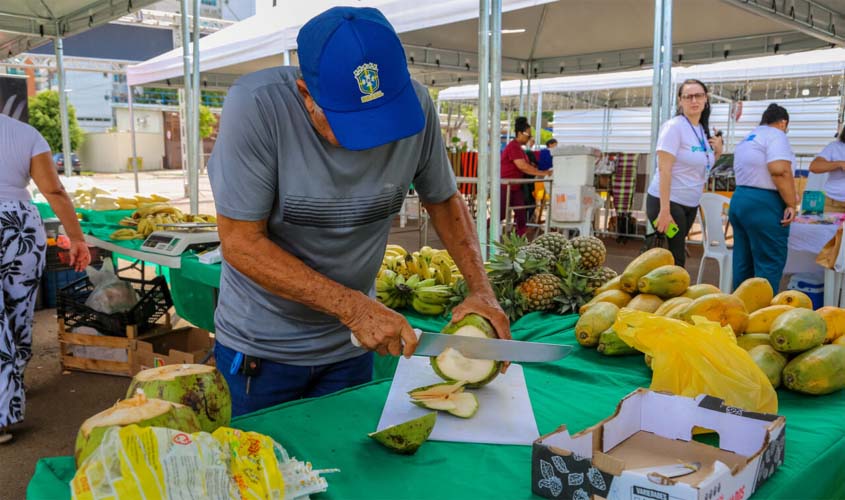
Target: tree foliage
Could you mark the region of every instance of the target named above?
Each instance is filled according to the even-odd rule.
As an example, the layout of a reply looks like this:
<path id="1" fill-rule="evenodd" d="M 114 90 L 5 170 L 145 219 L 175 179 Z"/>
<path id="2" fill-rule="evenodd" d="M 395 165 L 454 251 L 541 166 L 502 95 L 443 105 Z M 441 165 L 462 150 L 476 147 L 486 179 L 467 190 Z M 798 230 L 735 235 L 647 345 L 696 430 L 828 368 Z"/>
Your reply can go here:
<path id="1" fill-rule="evenodd" d="M 59 95 L 57 91 L 42 91 L 33 97 L 29 98 L 29 124 L 38 130 L 45 139 L 53 152 L 62 152 L 63 148 L 62 141 L 61 122 L 59 100 Z M 71 151 L 77 151 L 83 140 L 83 132 L 77 121 L 75 108 L 68 102 L 69 131 Z"/>
<path id="2" fill-rule="evenodd" d="M 203 139 L 210 137 L 212 135 L 214 126 L 217 122 L 217 118 L 208 107 L 201 105 L 200 108 L 199 120 L 200 124 L 200 137 Z"/>

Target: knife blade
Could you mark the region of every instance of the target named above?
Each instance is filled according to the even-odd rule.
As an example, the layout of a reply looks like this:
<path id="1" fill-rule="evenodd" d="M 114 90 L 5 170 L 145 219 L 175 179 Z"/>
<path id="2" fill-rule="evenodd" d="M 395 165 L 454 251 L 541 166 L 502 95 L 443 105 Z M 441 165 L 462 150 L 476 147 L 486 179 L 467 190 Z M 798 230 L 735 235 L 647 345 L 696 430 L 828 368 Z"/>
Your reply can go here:
<path id="1" fill-rule="evenodd" d="M 430 332 L 425 332 L 415 329 L 418 337 L 418 344 L 414 354 L 418 356 L 437 356 L 447 348 L 454 348 L 467 358 L 517 362 L 549 362 L 564 358 L 572 351 L 572 346 L 535 342 L 483 338 Z M 362 347 L 353 334 L 350 339 L 355 346 Z"/>

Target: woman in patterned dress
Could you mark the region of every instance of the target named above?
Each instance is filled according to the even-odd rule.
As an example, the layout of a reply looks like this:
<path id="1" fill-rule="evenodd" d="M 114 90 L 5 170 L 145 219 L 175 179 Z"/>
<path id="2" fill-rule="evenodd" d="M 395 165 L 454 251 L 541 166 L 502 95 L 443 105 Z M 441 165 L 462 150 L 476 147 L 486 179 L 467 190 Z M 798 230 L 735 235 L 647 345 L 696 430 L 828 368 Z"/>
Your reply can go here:
<path id="1" fill-rule="evenodd" d="M 71 242 L 70 255 L 71 266 L 81 272 L 90 262 L 90 256 L 71 200 L 62 186 L 52 160 L 50 148 L 45 140 L 33 127 L 0 113 L 0 294 L 3 304 L 0 314 L 0 444 L 10 441 L 12 437 L 7 428 L 24 420 L 25 396 L 23 381 L 24 368 L 31 357 L 32 326 L 36 294 L 45 264 L 46 237 L 41 219 L 35 206 L 31 204 L 27 187 L 31 179 L 45 197 L 63 225 Z"/>

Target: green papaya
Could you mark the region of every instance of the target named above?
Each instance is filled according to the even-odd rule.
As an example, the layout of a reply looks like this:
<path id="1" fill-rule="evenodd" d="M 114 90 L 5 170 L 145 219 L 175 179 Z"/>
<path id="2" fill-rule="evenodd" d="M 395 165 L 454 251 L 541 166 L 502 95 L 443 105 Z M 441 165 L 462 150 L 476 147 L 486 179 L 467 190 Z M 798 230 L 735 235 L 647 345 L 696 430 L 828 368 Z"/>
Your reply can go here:
<path id="1" fill-rule="evenodd" d="M 624 342 L 612 328 L 611 328 L 601 333 L 597 350 L 601 353 L 607 356 L 616 356 L 638 354 L 638 351 Z"/>
<path id="2" fill-rule="evenodd" d="M 781 314 L 773 321 L 770 333 L 771 344 L 777 351 L 793 353 L 802 352 L 822 344 L 825 339 L 827 326 L 821 315 L 809 309 L 799 307 Z"/>
<path id="3" fill-rule="evenodd" d="M 682 267 L 674 265 L 664 265 L 653 270 L 641 277 L 638 281 L 638 290 L 640 293 L 657 295 L 663 299 L 667 299 L 679 296 L 687 290 L 690 284 L 690 277 L 687 271 Z"/>
<path id="4" fill-rule="evenodd" d="M 755 347 L 762 345 L 766 345 L 771 346 L 770 336 L 766 333 L 749 333 L 737 337 L 737 345 L 738 345 L 747 351 L 749 351 Z"/>
<path id="5" fill-rule="evenodd" d="M 816 347 L 792 359 L 785 367 L 782 376 L 784 385 L 791 390 L 808 394 L 819 395 L 827 394 L 845 388 L 845 346 L 832 344 Z"/>
<path id="6" fill-rule="evenodd" d="M 598 344 L 601 333 L 611 327 L 615 321 L 619 308 L 615 304 L 608 302 L 601 302 L 595 304 L 581 316 L 575 326 L 575 336 L 579 344 L 585 347 L 594 347 Z"/>
<path id="7" fill-rule="evenodd" d="M 774 388 L 778 388 L 781 383 L 781 375 L 783 370 L 787 363 L 787 358 L 769 345 L 759 345 L 748 351 L 750 356 L 755 363 L 765 374 Z"/>

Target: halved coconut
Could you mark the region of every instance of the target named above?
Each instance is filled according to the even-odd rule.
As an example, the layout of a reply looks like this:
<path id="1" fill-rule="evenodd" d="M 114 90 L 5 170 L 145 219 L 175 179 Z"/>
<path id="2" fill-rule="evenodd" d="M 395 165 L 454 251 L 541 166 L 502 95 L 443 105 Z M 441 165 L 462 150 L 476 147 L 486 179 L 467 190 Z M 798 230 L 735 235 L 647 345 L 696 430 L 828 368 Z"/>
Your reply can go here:
<path id="1" fill-rule="evenodd" d="M 78 432 L 75 447 L 75 455 L 77 467 L 99 446 L 107 429 L 114 426 L 122 427 L 133 424 L 143 427 L 164 427 L 190 433 L 201 431 L 197 417 L 191 408 L 183 405 L 158 399 L 149 399 L 142 393 L 131 398 L 118 402 L 114 406 L 91 417 L 84 422 Z"/>
<path id="2" fill-rule="evenodd" d="M 229 426 L 231 418 L 231 395 L 227 384 L 221 373 L 212 366 L 197 364 L 177 364 L 163 366 L 142 371 L 134 376 L 127 393 L 127 397 L 133 397 L 140 388 L 148 398 L 156 398 L 188 406 L 196 413 L 203 431 L 210 433 L 222 426 Z"/>
<path id="3" fill-rule="evenodd" d="M 494 360 L 481 360 L 464 357 L 459 351 L 452 348 L 447 348 L 440 355 L 431 358 L 431 365 L 436 374 L 447 381 L 466 381 L 466 388 L 476 388 L 481 387 L 492 381 L 499 373 L 501 366 L 501 362 Z M 442 333 L 483 338 L 497 338 L 496 334 L 491 324 L 484 318 L 478 315 L 470 314 L 457 323 L 451 323 L 444 328 Z"/>
<path id="4" fill-rule="evenodd" d="M 370 433 L 369 437 L 375 440 L 392 451 L 401 454 L 411 455 L 415 453 L 424 442 L 426 441 L 434 427 L 436 420 L 437 412 L 432 412 L 422 417 L 389 427 L 377 432 Z"/>
<path id="5" fill-rule="evenodd" d="M 455 416 L 462 418 L 469 418 L 475 415 L 478 408 L 478 402 L 476 396 L 470 393 L 464 392 L 465 381 L 460 381 L 456 383 L 446 382 L 429 386 L 423 387 L 413 390 L 408 393 L 411 397 L 414 404 L 421 407 L 434 410 L 445 411 Z"/>

